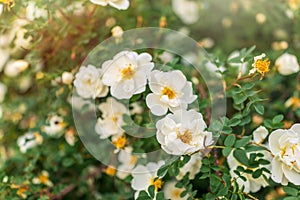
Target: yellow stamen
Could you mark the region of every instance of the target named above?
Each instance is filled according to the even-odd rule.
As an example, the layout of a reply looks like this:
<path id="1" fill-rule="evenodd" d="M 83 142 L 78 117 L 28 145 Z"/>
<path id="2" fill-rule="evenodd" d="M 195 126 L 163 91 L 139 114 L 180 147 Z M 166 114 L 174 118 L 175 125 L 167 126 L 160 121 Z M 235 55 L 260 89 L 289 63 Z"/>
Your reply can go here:
<path id="1" fill-rule="evenodd" d="M 192 139 L 192 135 L 191 131 L 187 129 L 188 130 L 185 130 L 184 134 L 181 134 L 179 130 L 177 130 L 177 138 L 179 138 L 183 143 L 190 144 L 190 143 Z"/>
<path id="2" fill-rule="evenodd" d="M 124 135 L 118 138 L 114 141 L 113 140 L 113 144 L 116 146 L 114 147 L 121 149 L 125 147 L 126 143 L 126 135 Z"/>
<path id="3" fill-rule="evenodd" d="M 151 178 L 150 185 L 154 185 L 155 189 L 155 191 L 158 191 L 158 189 L 161 189 L 163 184 L 162 180 L 160 179 L 158 179 L 154 180 L 156 179 L 152 179 Z"/>
<path id="4" fill-rule="evenodd" d="M 172 89 L 168 87 L 164 87 L 162 91 L 162 95 L 167 95 L 169 99 L 174 99 L 176 96 L 176 92 Z"/>
<path id="5" fill-rule="evenodd" d="M 116 169 L 114 167 L 110 166 L 108 166 L 105 171 L 106 174 L 110 176 L 114 176 L 116 173 Z"/>
<path id="6" fill-rule="evenodd" d="M 47 174 L 43 174 L 38 177 L 38 178 L 42 184 L 48 185 L 47 184 L 49 180 L 49 178 Z"/>
<path id="7" fill-rule="evenodd" d="M 263 78 L 265 74 L 265 73 L 269 72 L 270 61 L 267 59 L 264 60 L 260 59 L 255 62 L 255 67 L 257 70 L 262 76 Z"/>
<path id="8" fill-rule="evenodd" d="M 126 80 L 131 79 L 132 79 L 135 73 L 135 71 L 132 65 L 133 64 L 128 64 L 127 67 L 121 70 L 121 74 L 123 79 L 128 79 Z"/>

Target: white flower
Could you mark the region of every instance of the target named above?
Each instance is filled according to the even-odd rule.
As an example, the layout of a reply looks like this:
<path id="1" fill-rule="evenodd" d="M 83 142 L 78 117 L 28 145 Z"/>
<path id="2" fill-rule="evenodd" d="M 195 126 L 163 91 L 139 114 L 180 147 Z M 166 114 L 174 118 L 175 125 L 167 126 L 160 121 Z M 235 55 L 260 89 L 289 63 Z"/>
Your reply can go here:
<path id="1" fill-rule="evenodd" d="M 120 164 L 117 169 L 118 170 L 116 176 L 121 179 L 125 179 L 131 172 L 135 166 L 137 161 L 138 161 L 138 156 L 134 155 L 132 155 L 132 148 L 128 147 L 121 151 L 120 152 L 118 156 L 118 160 L 120 163 Z"/>
<path id="2" fill-rule="evenodd" d="M 105 6 L 109 5 L 116 8 L 120 10 L 124 10 L 128 9 L 129 5 L 130 5 L 129 0 L 89 0 L 93 3 L 98 5 Z"/>
<path id="3" fill-rule="evenodd" d="M 186 189 L 182 188 L 178 188 L 175 186 L 177 182 L 175 181 L 169 181 L 164 184 L 163 192 L 164 190 L 165 199 L 178 200 L 187 200 L 189 196 L 187 195 L 183 196 L 185 197 L 180 197 L 181 193 Z"/>
<path id="4" fill-rule="evenodd" d="M 253 178 L 251 174 L 244 173 L 242 174 L 246 179 L 246 181 L 243 180 L 236 174 L 234 172 L 238 166 L 240 166 L 247 170 L 247 167 L 243 165 L 236 160 L 236 157 L 235 159 L 232 152 L 227 158 L 227 162 L 229 166 L 230 169 L 230 173 L 232 177 L 236 178 L 237 182 L 238 183 L 240 187 L 244 186 L 244 192 L 248 193 L 251 192 L 255 192 L 259 191 L 261 187 L 265 187 L 269 185 L 267 181 L 265 180 L 263 176 L 261 176 L 257 178 Z M 264 155 L 263 159 L 267 160 L 271 160 L 271 156 L 269 152 L 265 150 L 262 150 L 255 153 L 260 153 L 264 154 Z M 259 167 L 252 169 L 254 171 L 263 167 L 269 169 L 270 171 L 270 165 L 263 165 Z M 270 177 L 270 174 L 264 171 L 263 172 L 267 179 Z M 249 157 L 251 153 L 247 153 L 248 158 Z"/>
<path id="5" fill-rule="evenodd" d="M 62 135 L 63 131 L 67 124 L 64 122 L 62 117 L 56 115 L 51 115 L 47 121 L 49 122 L 49 125 L 45 126 L 42 126 L 42 130 L 48 135 L 52 137 L 58 137 Z"/>
<path id="6" fill-rule="evenodd" d="M 133 177 L 132 181 L 131 182 L 131 186 L 134 190 L 138 191 L 147 190 L 150 185 L 154 185 L 156 190 L 156 191 L 162 187 L 162 183 L 161 179 L 154 179 L 157 178 L 157 172 L 159 168 L 163 165 L 164 165 L 164 161 L 160 161 L 157 163 L 149 162 L 146 166 L 142 165 L 138 165 L 133 169 L 131 173 Z"/>
<path id="7" fill-rule="evenodd" d="M 295 73 L 297 73 L 299 70 L 299 65 L 296 56 L 288 53 L 285 53 L 279 57 L 276 61 L 275 64 L 277 68 L 279 73 L 283 75 L 289 75 Z"/>
<path id="8" fill-rule="evenodd" d="M 4 72 L 6 76 L 10 77 L 14 77 L 18 76 L 21 72 L 25 71 L 29 66 L 29 63 L 27 61 L 23 60 L 15 60 L 17 61 L 12 61 L 8 62 L 5 68 Z"/>
<path id="9" fill-rule="evenodd" d="M 97 97 L 102 97 L 106 96 L 108 92 L 108 88 L 104 85 L 101 79 L 102 72 L 101 69 L 97 69 L 95 66 L 89 65 L 87 67 L 83 66 L 80 67 L 79 71 L 75 76 L 74 85 L 76 88 L 77 93 L 82 97 L 85 98 L 91 98 L 95 99 Z"/>
<path id="10" fill-rule="evenodd" d="M 173 61 L 174 59 L 174 54 L 171 53 L 167 51 L 164 51 L 160 56 L 159 54 L 159 58 L 164 62 L 162 63 L 167 63 Z"/>
<path id="11" fill-rule="evenodd" d="M 46 9 L 40 8 L 37 7 L 35 2 L 31 1 L 27 3 L 29 4 L 28 5 L 26 9 L 26 15 L 27 19 L 28 19 L 32 21 L 36 20 L 34 19 L 42 18 L 46 18 L 48 17 L 48 13 Z"/>
<path id="12" fill-rule="evenodd" d="M 186 24 L 192 24 L 196 22 L 199 18 L 199 9 L 197 3 L 193 1 L 189 0 L 172 0 L 172 7 L 175 14 Z"/>
<path id="13" fill-rule="evenodd" d="M 147 82 L 147 78 L 154 66 L 154 62 L 151 62 L 152 58 L 150 54 L 146 53 L 138 54 L 136 52 L 128 51 L 123 51 L 114 56 L 113 60 L 109 60 L 103 63 L 102 67 L 104 72 L 103 77 L 103 83 L 108 86 L 111 86 L 111 95 L 119 99 L 127 99 L 131 98 L 134 94 L 138 94 L 145 91 Z"/>
<path id="14" fill-rule="evenodd" d="M 195 153 L 197 154 L 193 154 L 190 159 L 184 166 L 179 169 L 179 173 L 176 177 L 177 180 L 181 180 L 188 172 L 189 174 L 189 178 L 190 180 L 194 179 L 196 174 L 199 173 L 202 165 L 202 154 L 200 153 Z"/>
<path id="15" fill-rule="evenodd" d="M 62 83 L 67 84 L 67 85 L 71 84 L 74 78 L 73 74 L 69 72 L 63 72 L 62 77 Z"/>
<path id="16" fill-rule="evenodd" d="M 271 152 L 274 156 L 271 164 L 272 164 L 271 176 L 274 181 L 283 185 L 287 185 L 289 181 L 290 182 L 296 185 L 300 185 L 300 156 L 299 158 L 300 152 L 300 124 L 294 124 L 291 128 L 287 130 L 279 129 L 272 132 L 269 137 L 269 145 Z"/>
<path id="17" fill-rule="evenodd" d="M 117 38 L 115 39 L 120 39 L 122 36 L 124 32 L 122 28 L 120 26 L 116 26 L 112 28 L 111 32 L 113 37 Z"/>
<path id="18" fill-rule="evenodd" d="M 32 182 L 35 184 L 43 184 L 49 187 L 52 187 L 53 185 L 54 184 L 50 181 L 49 177 L 49 173 L 47 171 L 43 170 L 39 176 L 32 179 Z"/>
<path id="19" fill-rule="evenodd" d="M 174 114 L 169 114 L 164 118 L 160 120 L 156 123 L 157 132 L 156 136 L 158 141 L 161 145 L 163 150 L 169 154 L 176 155 L 180 155 L 191 154 L 197 151 L 202 150 L 213 143 L 212 138 L 212 133 L 205 131 L 206 125 L 203 119 L 202 114 L 192 110 L 187 111 L 183 110 L 181 111 L 179 110 L 174 112 Z"/>
<path id="20" fill-rule="evenodd" d="M 253 68 L 249 71 L 249 75 L 251 75 L 255 73 L 255 72 L 259 72 L 261 75 L 261 80 L 264 77 L 265 73 L 269 72 L 270 60 L 269 62 L 268 58 L 264 59 L 266 56 L 266 54 L 264 53 L 260 54 L 262 55 L 256 56 L 254 58 L 254 63 L 253 61 L 252 66 Z"/>
<path id="21" fill-rule="evenodd" d="M 0 82 L 0 102 L 1 104 L 4 100 L 5 96 L 7 92 L 7 86 L 4 84 Z"/>
<path id="22" fill-rule="evenodd" d="M 164 72 L 155 70 L 150 74 L 149 84 L 150 88 L 153 93 L 147 95 L 146 99 L 146 103 L 149 108 L 154 115 L 161 116 L 167 113 L 168 109 L 174 111 L 180 109 L 186 109 L 188 104 L 192 103 L 198 97 L 194 94 L 193 96 L 192 83 L 186 80 L 186 78 L 182 72 L 178 70 L 168 72 Z"/>
<path id="23" fill-rule="evenodd" d="M 254 142 L 258 144 L 262 144 L 265 139 L 268 135 L 268 130 L 263 126 L 258 127 L 255 131 L 254 129 L 253 135 L 253 138 Z"/>
<path id="24" fill-rule="evenodd" d="M 39 133 L 35 132 L 27 132 L 27 133 L 22 136 L 21 136 L 17 139 L 17 143 L 22 153 L 26 153 L 28 149 L 31 149 L 40 144 L 43 142 L 42 136 Z"/>
<path id="25" fill-rule="evenodd" d="M 101 139 L 103 139 L 107 138 L 111 136 L 121 136 L 124 132 L 125 131 L 121 128 L 124 124 L 123 119 L 123 115 L 125 114 L 129 114 L 129 112 L 127 108 L 122 104 L 118 102 L 114 99 L 110 97 L 108 97 L 106 102 L 100 104 L 98 108 L 102 113 L 102 118 L 99 118 L 95 127 L 95 131 L 99 134 Z"/>

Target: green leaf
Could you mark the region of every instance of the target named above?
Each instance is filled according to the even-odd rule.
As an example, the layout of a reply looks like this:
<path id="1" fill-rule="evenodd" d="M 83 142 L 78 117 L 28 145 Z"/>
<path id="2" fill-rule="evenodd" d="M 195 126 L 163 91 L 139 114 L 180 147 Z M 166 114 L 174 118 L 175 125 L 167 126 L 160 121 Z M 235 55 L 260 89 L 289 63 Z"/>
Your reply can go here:
<path id="1" fill-rule="evenodd" d="M 234 157 L 242 164 L 246 166 L 250 165 L 249 164 L 249 161 L 245 150 L 240 149 L 236 149 L 233 153 Z"/>
<path id="2" fill-rule="evenodd" d="M 139 198 L 138 196 L 137 200 L 152 200 L 152 199 L 148 194 L 146 191 L 140 191 L 139 194 Z"/>
<path id="3" fill-rule="evenodd" d="M 236 139 L 235 135 L 231 134 L 232 135 L 227 136 L 224 142 L 224 144 L 226 147 L 230 147 L 233 146 L 236 140 Z"/>
<path id="4" fill-rule="evenodd" d="M 247 100 L 247 96 L 243 94 L 239 94 L 233 97 L 234 99 L 235 104 L 240 104 Z"/>
<path id="5" fill-rule="evenodd" d="M 251 137 L 249 136 L 245 136 L 241 139 L 236 141 L 234 147 L 237 148 L 243 147 L 247 145 L 247 143 L 248 145 L 251 139 Z"/>
<path id="6" fill-rule="evenodd" d="M 253 172 L 252 176 L 254 179 L 259 178 L 262 174 L 263 170 L 262 172 L 262 169 L 257 169 L 257 170 Z"/>
<path id="7" fill-rule="evenodd" d="M 159 169 L 157 173 L 158 177 L 162 177 L 161 178 L 165 176 L 168 171 L 168 170 L 170 166 L 169 164 L 166 164 L 161 167 Z"/>
<path id="8" fill-rule="evenodd" d="M 165 192 L 161 191 L 157 193 L 156 196 L 156 200 L 164 200 L 165 199 L 164 194 L 164 193 Z"/>
<path id="9" fill-rule="evenodd" d="M 232 148 L 233 147 L 225 147 L 222 151 L 223 156 L 227 157 L 228 155 L 229 157 L 230 152 L 231 154 Z"/>
<path id="10" fill-rule="evenodd" d="M 257 113 L 261 115 L 265 114 L 264 113 L 264 107 L 262 105 L 258 104 L 256 105 L 254 105 L 254 107 Z"/>
<path id="11" fill-rule="evenodd" d="M 148 188 L 148 192 L 151 197 L 154 198 L 155 194 L 155 186 L 154 185 L 150 185 Z"/>
<path id="12" fill-rule="evenodd" d="M 296 189 L 288 186 L 284 186 L 283 189 L 286 193 L 292 196 L 297 196 L 299 191 Z"/>
<path id="13" fill-rule="evenodd" d="M 280 114 L 280 115 L 275 116 L 272 120 L 272 122 L 273 124 L 277 124 L 281 122 L 284 118 L 284 116 Z"/>

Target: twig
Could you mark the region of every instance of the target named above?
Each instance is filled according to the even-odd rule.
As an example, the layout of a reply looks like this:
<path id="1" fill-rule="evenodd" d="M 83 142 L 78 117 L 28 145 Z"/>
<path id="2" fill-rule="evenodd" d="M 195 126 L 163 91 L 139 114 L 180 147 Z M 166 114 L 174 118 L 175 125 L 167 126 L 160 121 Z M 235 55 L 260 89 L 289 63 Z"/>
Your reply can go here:
<path id="1" fill-rule="evenodd" d="M 227 89 L 225 90 L 230 90 L 231 89 L 235 86 L 236 86 L 240 85 L 238 83 L 239 81 L 247 79 L 252 78 L 255 76 L 253 75 L 245 75 L 247 76 L 239 77 L 229 86 L 225 88 Z"/>

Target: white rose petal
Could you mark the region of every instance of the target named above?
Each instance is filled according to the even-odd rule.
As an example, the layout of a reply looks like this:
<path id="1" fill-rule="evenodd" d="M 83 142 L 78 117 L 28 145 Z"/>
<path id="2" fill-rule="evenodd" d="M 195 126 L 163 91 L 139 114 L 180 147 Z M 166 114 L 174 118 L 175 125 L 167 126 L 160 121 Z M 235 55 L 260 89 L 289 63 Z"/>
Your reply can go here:
<path id="1" fill-rule="evenodd" d="M 95 66 L 89 65 L 86 67 L 84 66 L 80 67 L 79 71 L 75 76 L 74 85 L 78 94 L 82 97 L 85 98 L 91 98 L 95 99 L 97 97 L 102 97 L 106 96 L 108 92 L 108 88 L 104 85 L 101 79 L 102 72 L 101 69 L 97 69 Z"/>
<path id="2" fill-rule="evenodd" d="M 104 72 L 103 77 L 103 83 L 106 85 L 111 87 L 111 95 L 119 99 L 127 99 L 131 98 L 134 94 L 138 94 L 144 92 L 146 88 L 147 80 L 150 73 L 154 66 L 154 62 L 151 62 L 152 58 L 150 54 L 146 53 L 138 54 L 136 52 L 128 51 L 123 51 L 114 56 L 113 60 L 109 60 L 103 63 L 102 68 Z"/>
<path id="3" fill-rule="evenodd" d="M 290 182 L 296 185 L 300 185 L 300 156 L 299 158 L 300 152 L 300 124 L 294 124 L 290 129 L 286 130 L 281 130 L 283 129 L 276 130 L 270 134 L 269 139 L 269 147 L 271 152 L 274 156 L 272 161 L 272 165 L 271 176 L 274 181 L 283 185 L 287 185 L 289 181 Z"/>
<path id="4" fill-rule="evenodd" d="M 157 139 L 161 146 L 163 150 L 169 154 L 176 155 L 180 155 L 191 154 L 197 151 L 206 149 L 206 145 L 209 144 L 209 145 L 213 143 L 212 138 L 212 133 L 205 131 L 206 125 L 201 114 L 193 110 L 188 111 L 184 110 L 179 110 L 174 112 L 174 114 L 169 114 L 164 118 L 160 120 L 156 123 L 157 133 Z"/>
<path id="5" fill-rule="evenodd" d="M 255 130 L 254 129 L 253 136 L 253 140 L 258 144 L 262 144 L 265 139 L 268 135 L 268 131 L 265 127 L 261 126 L 259 127 Z"/>
<path id="6" fill-rule="evenodd" d="M 118 102 L 114 99 L 110 97 L 108 97 L 106 102 L 102 103 L 99 105 L 99 109 L 102 113 L 102 114 L 101 118 L 99 118 L 95 127 L 95 130 L 102 140 L 111 136 L 121 136 L 124 132 L 125 131 L 121 128 L 124 124 L 123 119 L 123 115 L 126 114 L 128 115 L 129 113 L 128 109 L 122 104 Z"/>
<path id="7" fill-rule="evenodd" d="M 155 70 L 150 74 L 149 84 L 150 88 L 153 93 L 150 93 L 146 98 L 146 104 L 150 109 L 152 114 L 159 116 L 166 114 L 168 110 L 175 111 L 179 109 L 186 109 L 188 104 L 189 104 L 196 100 L 197 96 L 193 94 L 192 83 L 186 80 L 186 78 L 181 71 L 177 70 L 168 72 L 164 72 Z"/>

